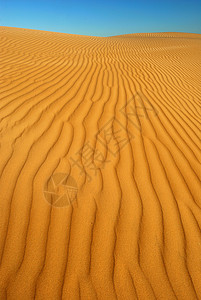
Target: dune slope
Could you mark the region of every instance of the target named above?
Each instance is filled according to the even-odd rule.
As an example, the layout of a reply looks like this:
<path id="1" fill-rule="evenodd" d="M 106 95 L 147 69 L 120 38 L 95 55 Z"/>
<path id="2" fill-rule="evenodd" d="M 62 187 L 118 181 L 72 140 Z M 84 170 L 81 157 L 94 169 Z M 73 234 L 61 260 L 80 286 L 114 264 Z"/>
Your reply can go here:
<path id="1" fill-rule="evenodd" d="M 201 50 L 201 34 L 170 33 L 137 34 L 103 38 L 4 27 L 0 27 L 0 174 L 0 299 L 26 300 L 31 299 L 159 299 L 201 299 L 201 188 L 200 184 L 201 170 L 200 130 L 201 114 L 200 54 Z"/>

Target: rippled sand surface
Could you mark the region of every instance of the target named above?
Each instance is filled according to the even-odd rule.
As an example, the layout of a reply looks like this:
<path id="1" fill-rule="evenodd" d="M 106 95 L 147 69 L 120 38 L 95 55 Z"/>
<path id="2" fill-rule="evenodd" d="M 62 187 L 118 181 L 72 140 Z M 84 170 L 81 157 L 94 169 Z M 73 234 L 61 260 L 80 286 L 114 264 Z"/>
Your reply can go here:
<path id="1" fill-rule="evenodd" d="M 0 27 L 0 247 L 0 300 L 8 300 L 110 299 L 179 299 L 184 300 L 201 299 L 201 188 L 200 184 L 201 170 L 200 130 L 201 116 L 201 85 L 200 81 L 201 67 L 201 34 L 175 33 L 132 34 L 112 37 L 93 37 L 5 27 Z"/>

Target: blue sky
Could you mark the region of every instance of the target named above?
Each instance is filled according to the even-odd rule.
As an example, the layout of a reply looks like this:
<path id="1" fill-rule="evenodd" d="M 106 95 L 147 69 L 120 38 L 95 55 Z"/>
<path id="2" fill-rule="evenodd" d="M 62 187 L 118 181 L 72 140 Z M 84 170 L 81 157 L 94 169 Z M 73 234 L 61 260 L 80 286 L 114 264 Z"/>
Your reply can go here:
<path id="1" fill-rule="evenodd" d="M 201 0 L 124 0 L 93 0 L 71 0 L 0 0 L 0 25 L 5 26 L 18 27 L 68 33 L 99 36 L 107 36 L 130 33 L 145 32 L 168 32 L 166 31 L 201 33 Z"/>

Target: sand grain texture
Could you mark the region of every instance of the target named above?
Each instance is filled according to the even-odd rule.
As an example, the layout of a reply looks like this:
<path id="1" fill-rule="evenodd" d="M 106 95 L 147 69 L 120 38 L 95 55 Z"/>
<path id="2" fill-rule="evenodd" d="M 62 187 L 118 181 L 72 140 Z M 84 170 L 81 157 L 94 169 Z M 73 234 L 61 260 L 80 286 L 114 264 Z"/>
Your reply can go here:
<path id="1" fill-rule="evenodd" d="M 201 299 L 201 201 L 200 170 L 201 154 L 200 148 L 201 98 L 200 72 L 201 34 L 169 33 L 137 34 L 113 37 L 92 37 L 5 27 L 0 27 L 0 200 L 0 300 L 59 299 Z M 64 175 L 66 181 L 59 185 Z M 53 184 L 53 175 L 58 180 Z M 76 198 L 70 197 L 75 192 Z"/>

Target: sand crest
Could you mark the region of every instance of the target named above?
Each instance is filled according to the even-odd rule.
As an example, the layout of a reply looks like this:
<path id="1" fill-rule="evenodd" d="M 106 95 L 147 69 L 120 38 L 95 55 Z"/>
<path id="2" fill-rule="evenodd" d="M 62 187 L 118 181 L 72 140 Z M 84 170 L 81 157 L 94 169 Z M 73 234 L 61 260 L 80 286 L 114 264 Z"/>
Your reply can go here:
<path id="1" fill-rule="evenodd" d="M 201 148 L 200 140 L 201 106 L 200 62 L 201 35 L 182 33 L 145 33 L 103 38 L 5 27 L 0 27 L 0 175 L 0 299 L 24 300 L 35 299 L 47 300 L 66 299 L 179 299 L 183 300 L 201 299 Z"/>

